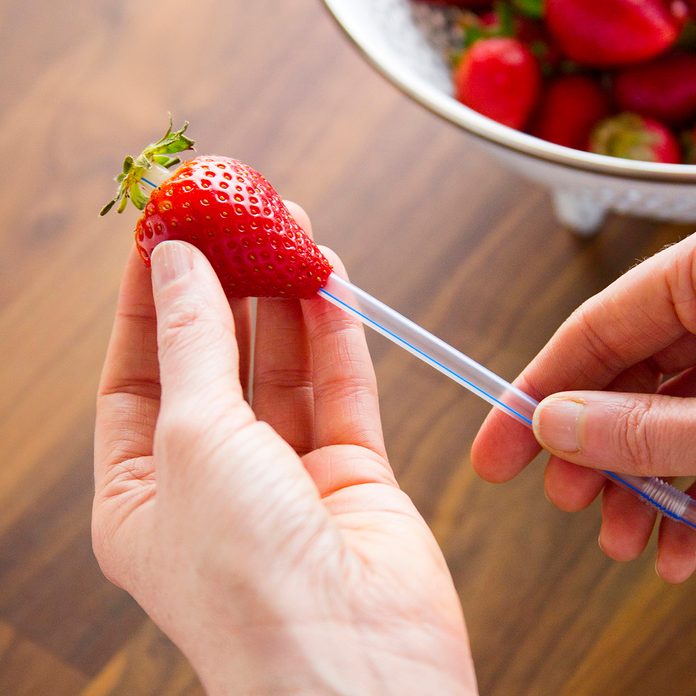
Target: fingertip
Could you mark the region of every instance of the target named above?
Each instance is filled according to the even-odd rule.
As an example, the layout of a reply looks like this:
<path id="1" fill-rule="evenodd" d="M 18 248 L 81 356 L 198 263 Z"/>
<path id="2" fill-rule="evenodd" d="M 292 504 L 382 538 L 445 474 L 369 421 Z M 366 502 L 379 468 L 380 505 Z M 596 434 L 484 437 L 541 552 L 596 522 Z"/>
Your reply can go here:
<path id="1" fill-rule="evenodd" d="M 625 534 L 621 537 L 613 530 L 603 522 L 599 533 L 597 542 L 600 549 L 607 557 L 616 562 L 621 563 L 628 563 L 636 559 L 644 549 L 645 545 L 636 542 L 635 537 L 629 533 Z"/>
<path id="2" fill-rule="evenodd" d="M 313 232 L 310 217 L 303 207 L 291 200 L 283 200 L 284 204 L 294 219 L 297 223 L 309 237 L 313 238 Z"/>
<path id="3" fill-rule="evenodd" d="M 661 523 L 658 544 L 658 551 L 655 566 L 656 574 L 669 584 L 681 584 L 690 578 L 696 570 L 696 531 L 678 522 L 663 518 Z"/>
<path id="4" fill-rule="evenodd" d="M 637 558 L 644 550 L 649 540 L 657 515 L 649 508 L 636 499 L 632 494 L 613 484 L 609 483 L 605 485 L 602 503 L 602 524 L 600 532 L 600 546 L 607 556 L 618 562 L 628 562 Z"/>
<path id="5" fill-rule="evenodd" d="M 602 475 L 593 470 L 584 468 L 566 461 L 553 455 L 549 460 L 545 471 L 544 480 L 545 493 L 549 501 L 564 512 L 578 512 L 588 507 L 601 491 L 607 481 Z"/>
<path id="6" fill-rule="evenodd" d="M 471 465 L 475 473 L 483 480 L 489 483 L 496 484 L 505 483 L 513 478 L 514 474 L 510 475 L 506 470 L 499 467 L 489 451 L 485 436 L 481 437 L 477 436 L 472 444 L 470 456 Z"/>
<path id="7" fill-rule="evenodd" d="M 598 546 L 603 553 L 612 560 L 621 563 L 626 563 L 635 560 L 640 553 L 642 549 L 636 551 L 634 542 L 629 534 L 617 539 L 617 533 L 606 526 L 603 522 L 598 539 Z"/>
<path id="8" fill-rule="evenodd" d="M 528 429 L 497 410 L 491 410 L 471 445 L 471 457 L 472 467 L 479 477 L 490 483 L 504 483 L 515 477 L 538 453 L 539 447 Z"/>
<path id="9" fill-rule="evenodd" d="M 329 262 L 333 268 L 333 272 L 342 278 L 348 281 L 348 274 L 344 263 L 335 251 L 329 247 L 323 245 L 319 245 L 319 249 Z"/>
<path id="10" fill-rule="evenodd" d="M 693 563 L 685 563 L 677 559 L 670 559 L 668 555 L 658 553 L 658 557 L 655 563 L 655 573 L 665 582 L 672 585 L 677 585 L 687 581 L 693 574 L 695 569 Z"/>
<path id="11" fill-rule="evenodd" d="M 687 581 L 692 575 L 694 571 L 694 567 L 688 567 L 681 563 L 677 562 L 661 560 L 658 556 L 655 563 L 655 571 L 659 578 L 671 585 L 677 585 Z"/>

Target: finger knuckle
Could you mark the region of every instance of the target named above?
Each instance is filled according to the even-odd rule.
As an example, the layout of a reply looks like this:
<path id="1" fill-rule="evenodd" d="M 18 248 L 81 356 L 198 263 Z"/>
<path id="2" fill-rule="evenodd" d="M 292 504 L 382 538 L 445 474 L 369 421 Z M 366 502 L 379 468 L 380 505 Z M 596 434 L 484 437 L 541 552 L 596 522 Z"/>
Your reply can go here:
<path id="1" fill-rule="evenodd" d="M 625 368 L 625 360 L 618 351 L 607 340 L 596 326 L 593 310 L 593 302 L 598 302 L 597 297 L 583 304 L 573 311 L 568 321 L 570 325 L 577 326 L 584 340 L 586 350 L 593 361 L 605 365 L 610 371 L 617 372 Z"/>
<path id="2" fill-rule="evenodd" d="M 373 383 L 369 378 L 356 374 L 348 376 L 343 375 L 329 376 L 322 380 L 318 386 L 318 397 L 323 400 L 338 402 L 346 402 L 354 400 L 360 402 L 373 397 L 374 389 Z"/>
<path id="3" fill-rule="evenodd" d="M 327 350 L 337 353 L 345 352 L 347 341 L 355 329 L 362 331 L 357 319 L 346 313 L 337 313 L 332 305 L 325 303 L 323 310 L 319 313 L 315 323 L 311 328 L 309 337 L 311 343 L 321 343 L 327 346 Z"/>
<path id="4" fill-rule="evenodd" d="M 651 416 L 651 409 L 650 402 L 629 404 L 620 411 L 617 432 L 619 440 L 618 447 L 623 456 L 632 467 L 637 475 L 647 475 L 655 470 L 655 450 L 650 426 Z"/>
<path id="5" fill-rule="evenodd" d="M 161 416 L 157 426 L 158 434 L 163 441 L 167 443 L 167 449 L 181 453 L 185 452 L 191 443 L 195 443 L 204 440 L 212 422 L 200 408 L 196 408 L 191 404 L 178 402 L 175 406 L 167 409 Z"/>
<path id="6" fill-rule="evenodd" d="M 166 359 L 171 352 L 189 351 L 196 346 L 203 344 L 207 345 L 214 344 L 224 339 L 227 329 L 224 323 L 212 317 L 210 311 L 202 300 L 192 297 L 184 297 L 176 300 L 161 319 L 158 334 L 158 347 L 160 354 L 160 359 Z"/>
<path id="7" fill-rule="evenodd" d="M 219 399 L 212 398 L 202 402 L 192 400 L 188 403 L 178 402 L 163 411 L 158 422 L 156 440 L 162 454 L 166 457 L 175 458 L 183 468 L 186 462 L 192 463 L 212 458 L 224 448 L 231 446 L 235 437 L 253 421 L 253 415 L 247 404 L 230 404 L 222 394 Z"/>
<path id="8" fill-rule="evenodd" d="M 311 370 L 304 368 L 278 367 L 271 369 L 266 369 L 255 376 L 255 387 L 257 391 L 271 388 L 275 391 L 296 393 L 295 392 L 301 390 L 311 390 L 313 386 Z"/>

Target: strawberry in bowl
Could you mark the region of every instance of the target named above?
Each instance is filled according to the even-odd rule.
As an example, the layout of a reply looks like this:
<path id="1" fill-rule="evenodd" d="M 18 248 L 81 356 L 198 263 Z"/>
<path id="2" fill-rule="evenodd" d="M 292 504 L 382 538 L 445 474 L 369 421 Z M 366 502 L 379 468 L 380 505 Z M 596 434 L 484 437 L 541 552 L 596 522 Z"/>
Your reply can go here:
<path id="1" fill-rule="evenodd" d="M 490 2 L 486 6 L 419 0 L 323 0 L 327 7 L 373 66 L 409 96 L 463 130 L 513 170 L 550 188 L 556 212 L 562 223 L 578 234 L 594 234 L 610 210 L 659 219 L 696 222 L 696 204 L 691 189 L 696 182 L 692 148 L 686 146 L 696 122 L 693 106 L 693 62 L 696 58 L 696 21 L 691 0 L 514 0 Z M 599 146 L 591 137 L 601 122 L 623 115 L 619 128 L 608 127 L 602 133 L 613 132 L 611 139 Z M 615 147 L 615 133 L 639 123 L 633 147 Z"/>
<path id="2" fill-rule="evenodd" d="M 546 0 L 544 4 L 518 0 L 494 3 L 494 10 L 464 13 L 459 23 L 462 30 L 461 48 L 456 54 L 452 71 L 454 97 L 468 107 L 504 125 L 524 131 L 553 143 L 586 151 L 600 152 L 590 147 L 589 134 L 601 120 L 612 114 L 629 113 L 658 121 L 665 128 L 696 122 L 696 54 L 674 46 L 688 21 L 688 9 L 683 0 L 611 0 L 599 3 L 588 0 Z M 603 148 L 603 154 L 614 156 L 649 161 L 678 163 L 684 160 L 678 149 L 676 158 L 654 157 L 644 148 Z"/>
<path id="3" fill-rule="evenodd" d="M 526 124 L 538 98 L 541 80 L 538 63 L 530 50 L 518 38 L 492 37 L 477 41 L 464 54 L 454 72 L 455 93 L 458 100 L 476 111 L 513 128 L 521 128 Z"/>

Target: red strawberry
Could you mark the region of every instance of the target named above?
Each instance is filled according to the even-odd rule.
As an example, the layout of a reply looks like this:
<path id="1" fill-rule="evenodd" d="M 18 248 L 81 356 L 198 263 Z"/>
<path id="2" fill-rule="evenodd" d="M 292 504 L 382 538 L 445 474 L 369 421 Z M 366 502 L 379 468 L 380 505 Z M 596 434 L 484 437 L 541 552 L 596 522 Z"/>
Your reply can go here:
<path id="1" fill-rule="evenodd" d="M 236 160 L 220 156 L 197 157 L 183 164 L 168 178 L 153 190 L 148 200 L 138 189 L 153 165 L 163 163 L 157 158 L 164 153 L 169 154 L 190 148 L 193 143 L 183 135 L 186 126 L 173 134 L 171 126 L 164 138 L 148 147 L 138 158 L 126 160 L 117 197 L 102 210 L 103 215 L 117 201 L 123 201 L 118 208 L 122 210 L 128 196 L 144 211 L 136 226 L 135 237 L 138 250 L 147 265 L 153 248 L 163 240 L 175 239 L 187 241 L 198 247 L 209 259 L 229 297 L 268 296 L 310 298 L 326 283 L 332 267 L 312 241 L 297 224 L 276 192 L 264 177 L 250 167 Z"/>
<path id="2" fill-rule="evenodd" d="M 505 125 L 515 128 L 523 128 L 536 102 L 540 87 L 540 71 L 536 60 L 528 48 L 517 39 L 499 37 L 477 40 L 465 53 L 454 73 L 455 93 L 457 99 L 471 108 Z"/>
<path id="3" fill-rule="evenodd" d="M 614 83 L 614 98 L 619 107 L 623 110 L 635 112 L 674 124 L 684 123 L 696 117 L 696 54 L 674 53 L 644 64 L 630 67 L 617 74 Z"/>
<path id="4" fill-rule="evenodd" d="M 610 112 L 609 98 L 596 80 L 584 75 L 568 75 L 559 77 L 549 82 L 541 98 L 531 131 L 535 136 L 554 143 L 577 149 L 587 149 L 589 135 L 596 123 L 607 116 Z"/>
<path id="5" fill-rule="evenodd" d="M 603 120 L 597 125 L 590 136 L 590 150 L 596 153 L 637 160 L 666 163 L 679 163 L 681 159 L 679 144 L 670 130 L 664 125 L 656 120 L 629 113 L 623 113 Z"/>
<path id="6" fill-rule="evenodd" d="M 546 16 L 548 27 L 557 40 L 561 49 L 569 58 L 585 65 L 602 67 L 627 64 L 652 58 L 667 50 L 677 39 L 687 17 L 687 8 L 682 0 L 546 0 Z"/>

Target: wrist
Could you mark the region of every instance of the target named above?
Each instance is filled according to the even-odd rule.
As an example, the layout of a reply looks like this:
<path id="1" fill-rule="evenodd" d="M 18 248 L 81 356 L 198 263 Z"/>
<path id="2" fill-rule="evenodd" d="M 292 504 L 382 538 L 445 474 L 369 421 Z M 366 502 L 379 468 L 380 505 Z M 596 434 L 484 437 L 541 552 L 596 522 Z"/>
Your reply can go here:
<path id="1" fill-rule="evenodd" d="M 190 659 L 210 696 L 230 696 L 234 694 L 261 696 L 306 696 L 335 694 L 360 696 L 397 694 L 401 696 L 426 693 L 476 695 L 477 689 L 468 643 L 461 635 L 437 635 L 420 626 L 399 625 L 387 630 L 372 631 L 370 627 L 324 622 L 296 625 L 240 627 L 237 640 L 226 637 L 216 648 Z"/>

